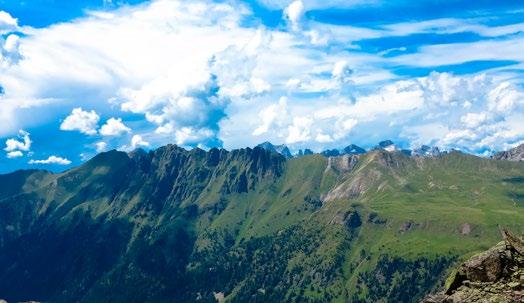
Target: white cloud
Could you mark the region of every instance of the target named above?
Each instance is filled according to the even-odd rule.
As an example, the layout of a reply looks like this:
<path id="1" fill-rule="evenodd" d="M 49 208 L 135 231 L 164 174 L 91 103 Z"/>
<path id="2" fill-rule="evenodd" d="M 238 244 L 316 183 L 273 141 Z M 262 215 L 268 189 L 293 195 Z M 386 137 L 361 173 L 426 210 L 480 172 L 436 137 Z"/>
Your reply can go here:
<path id="1" fill-rule="evenodd" d="M 479 126 L 488 120 L 488 114 L 484 112 L 480 113 L 468 113 L 465 115 L 461 117 L 461 121 L 466 127 L 470 128 L 474 128 Z"/>
<path id="2" fill-rule="evenodd" d="M 53 156 L 51 156 L 44 160 L 31 160 L 27 163 L 32 164 L 53 164 L 64 165 L 68 165 L 72 163 L 71 161 L 65 158 L 60 157 L 52 155 Z"/>
<path id="3" fill-rule="evenodd" d="M 18 138 L 13 138 L 7 139 L 5 143 L 7 145 L 4 149 L 7 153 L 7 158 L 15 158 L 23 156 L 23 152 L 29 152 L 31 148 L 32 142 L 30 138 L 30 134 L 23 130 L 19 130 Z"/>
<path id="4" fill-rule="evenodd" d="M 100 118 L 98 114 L 93 110 L 89 111 L 85 111 L 80 107 L 72 110 L 71 114 L 64 119 L 60 126 L 60 129 L 66 131 L 72 131 L 76 130 L 88 135 L 93 135 L 97 133 L 98 122 Z"/>
<path id="5" fill-rule="evenodd" d="M 199 142 L 205 142 L 214 136 L 214 131 L 209 129 L 201 128 L 197 129 L 189 127 L 183 127 L 175 131 L 175 140 L 176 144 L 184 146 L 188 145 L 192 145 L 201 144 L 201 146 L 205 146 Z"/>
<path id="6" fill-rule="evenodd" d="M 457 76 L 446 73 L 433 73 L 429 76 L 408 80 L 402 80 L 386 85 L 378 91 L 367 94 L 357 95 L 354 101 L 336 96 L 305 103 L 289 99 L 283 104 L 271 104 L 259 110 L 260 123 L 254 129 L 254 134 L 264 135 L 264 139 L 278 141 L 285 137 L 287 143 L 302 146 L 317 146 L 315 142 L 325 146 L 341 147 L 350 142 L 369 142 L 371 146 L 382 139 L 389 139 L 412 142 L 414 148 L 423 144 L 435 145 L 446 148 L 458 148 L 473 151 L 486 149 L 495 150 L 503 149 L 508 142 L 516 142 L 524 139 L 524 126 L 517 126 L 518 117 L 522 116 L 524 101 L 521 88 L 495 80 L 487 75 Z"/>
<path id="7" fill-rule="evenodd" d="M 310 140 L 311 128 L 313 121 L 311 118 L 305 117 L 294 117 L 293 122 L 288 128 L 288 135 L 286 139 L 286 143 L 293 144 L 291 143 L 305 142 Z"/>
<path id="8" fill-rule="evenodd" d="M 95 143 L 96 151 L 99 153 L 105 151 L 107 148 L 107 143 L 103 141 L 102 141 Z"/>
<path id="9" fill-rule="evenodd" d="M 334 78 L 342 83 L 347 83 L 351 82 L 351 77 L 353 73 L 353 70 L 349 67 L 348 62 L 343 60 L 336 63 L 333 68 L 332 73 L 333 78 Z"/>
<path id="10" fill-rule="evenodd" d="M 236 148 L 267 139 L 294 144 L 343 145 L 347 140 L 367 142 L 388 137 L 453 146 L 462 144 L 472 148 L 498 148 L 522 140 L 522 133 L 516 130 L 517 115 L 522 112 L 522 88 L 511 79 L 515 74 L 500 76 L 456 76 L 445 73 L 434 73 L 426 77 L 400 80 L 388 66 L 429 67 L 479 60 L 503 59 L 523 62 L 521 34 L 470 43 L 422 46 L 406 55 L 396 56 L 392 53 L 366 53 L 366 49 L 359 49 L 358 40 L 422 33 L 473 32 L 492 37 L 522 32 L 522 24 L 494 27 L 481 24 L 482 20 L 443 19 L 399 24 L 378 25 L 371 28 L 325 24 L 306 19 L 305 11 L 329 5 L 318 0 L 286 1 L 265 0 L 282 9 L 290 27 L 267 28 L 244 20 L 255 17 L 244 4 L 233 2 L 157 0 L 135 6 L 101 12 L 89 12 L 87 17 L 42 28 L 18 27 L 14 18 L 0 13 L 0 29 L 6 30 L 1 45 L 0 85 L 6 93 L 0 97 L 0 134 L 12 133 L 16 129 L 56 120 L 56 108 L 71 105 L 74 99 L 76 109 L 63 122 L 61 128 L 96 135 L 100 119 L 97 113 L 110 111 L 109 117 L 122 117 L 122 111 L 144 116 L 145 120 L 132 125 L 135 133 L 147 132 L 147 140 L 156 144 L 171 142 L 184 145 L 226 146 Z M 98 134 L 120 134 L 132 131 L 120 120 L 114 118 L 113 125 L 105 124 Z M 364 1 L 337 1 L 333 5 L 369 5 Z M 30 120 L 20 113 L 34 113 L 37 107 L 47 115 L 34 114 Z M 470 114 L 489 113 L 485 120 Z M 23 32 L 19 37 L 12 32 L 16 29 Z M 474 135 L 468 136 L 464 129 L 470 129 Z M 83 111 L 87 102 L 91 111 Z M 126 136 L 110 142 L 130 139 Z"/>
<path id="11" fill-rule="evenodd" d="M 0 36 L 0 69 L 6 68 L 14 64 L 18 63 L 21 58 L 19 51 L 19 45 L 20 37 L 14 34 L 11 34 L 3 41 Z M 2 43 L 3 42 L 3 46 Z"/>
<path id="12" fill-rule="evenodd" d="M 106 121 L 106 122 L 100 129 L 99 131 L 100 135 L 105 136 L 118 136 L 125 133 L 130 133 L 131 131 L 132 130 L 123 123 L 121 118 L 111 118 Z"/>
<path id="13" fill-rule="evenodd" d="M 7 158 L 11 159 L 13 158 L 22 157 L 23 155 L 24 154 L 20 151 L 19 150 L 15 151 L 9 152 L 7 154 Z"/>
<path id="14" fill-rule="evenodd" d="M 142 137 L 143 136 L 138 135 L 134 135 L 131 140 L 131 147 L 134 149 L 138 147 L 147 147 L 150 145 L 149 142 L 144 141 Z"/>
<path id="15" fill-rule="evenodd" d="M 332 137 L 329 135 L 325 134 L 321 132 L 316 136 L 315 140 L 320 143 L 327 143 L 332 142 L 334 141 Z"/>
<path id="16" fill-rule="evenodd" d="M 0 10 L 0 35 L 1 35 L 18 30 L 18 23 L 17 19 L 13 18 L 9 13 Z"/>
<path id="17" fill-rule="evenodd" d="M 305 11 L 304 5 L 302 1 L 300 0 L 296 0 L 292 2 L 285 8 L 284 13 L 286 17 L 290 22 L 292 27 L 294 30 L 298 30 L 300 27 L 300 23 L 302 18 L 303 18 Z"/>
<path id="18" fill-rule="evenodd" d="M 284 122 L 287 120 L 287 98 L 281 97 L 278 103 L 270 105 L 259 113 L 259 116 L 262 122 L 252 133 L 255 137 L 266 133 L 275 125 L 279 127 Z"/>
<path id="19" fill-rule="evenodd" d="M 508 60 L 524 62 L 524 53 L 521 51 L 524 46 L 524 38 L 517 36 L 518 38 L 490 40 L 483 40 L 475 42 L 446 44 L 432 45 L 422 46 L 418 52 L 395 57 L 391 59 L 392 62 L 410 66 L 429 67 L 460 64 L 473 61 Z"/>

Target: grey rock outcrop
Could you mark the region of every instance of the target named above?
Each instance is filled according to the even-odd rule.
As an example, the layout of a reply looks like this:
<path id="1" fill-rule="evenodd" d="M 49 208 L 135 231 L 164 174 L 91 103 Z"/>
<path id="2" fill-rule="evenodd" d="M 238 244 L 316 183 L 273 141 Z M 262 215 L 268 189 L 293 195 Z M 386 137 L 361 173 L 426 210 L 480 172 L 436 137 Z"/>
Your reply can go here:
<path id="1" fill-rule="evenodd" d="M 518 146 L 507 151 L 499 152 L 492 156 L 493 159 L 500 160 L 516 161 L 516 162 L 520 161 L 524 161 L 524 144 L 522 144 Z"/>
<path id="2" fill-rule="evenodd" d="M 524 302 L 524 239 L 515 236 L 507 230 L 503 230 L 504 241 L 495 246 L 487 251 L 474 256 L 465 262 L 448 278 L 444 291 L 440 293 L 428 296 L 420 303 L 505 303 Z"/>

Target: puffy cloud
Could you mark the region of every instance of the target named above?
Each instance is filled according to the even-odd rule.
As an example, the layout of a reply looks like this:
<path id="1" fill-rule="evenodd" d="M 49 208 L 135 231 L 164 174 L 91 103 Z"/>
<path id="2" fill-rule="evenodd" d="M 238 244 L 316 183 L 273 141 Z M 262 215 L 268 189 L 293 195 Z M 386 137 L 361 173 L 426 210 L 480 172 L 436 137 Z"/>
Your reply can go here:
<path id="1" fill-rule="evenodd" d="M 270 105 L 264 109 L 258 114 L 262 122 L 252 133 L 255 137 L 266 133 L 274 126 L 281 127 L 283 123 L 285 123 L 288 118 L 287 107 L 287 97 L 281 97 L 277 104 Z"/>
<path id="2" fill-rule="evenodd" d="M 333 78 L 337 80 L 342 83 L 350 83 L 351 81 L 351 77 L 353 73 L 353 71 L 349 66 L 348 62 L 346 61 L 340 61 L 335 64 L 333 68 L 332 73 Z"/>
<path id="3" fill-rule="evenodd" d="M 100 153 L 101 152 L 105 151 L 107 148 L 107 143 L 103 141 L 102 141 L 95 143 L 95 145 L 96 151 Z"/>
<path id="4" fill-rule="evenodd" d="M 305 10 L 326 6 L 322 1 L 310 0 L 287 2 L 268 0 L 282 9 L 290 28 L 267 28 L 249 20 L 256 17 L 247 6 L 234 2 L 158 0 L 103 12 L 89 12 L 87 17 L 39 29 L 17 26 L 15 18 L 0 15 L 0 29 L 9 28 L 0 44 L 2 53 L 0 83 L 5 93 L 0 96 L 0 134 L 7 134 L 30 123 L 39 124 L 43 119 L 56 120 L 56 105 L 89 100 L 91 111 L 83 111 L 85 103 L 77 103 L 78 119 L 65 119 L 61 128 L 96 135 L 100 119 L 97 113 L 111 111 L 109 117 L 123 116 L 119 110 L 143 116 L 146 120 L 132 125 L 135 133 L 147 132 L 147 140 L 156 143 L 172 142 L 192 146 L 215 146 L 225 144 L 229 148 L 243 147 L 255 140 L 287 141 L 296 146 L 310 144 L 341 146 L 348 140 L 369 145 L 371 140 L 408 138 L 414 142 L 441 144 L 452 147 L 463 145 L 473 149 L 498 148 L 522 140 L 517 117 L 522 111 L 522 89 L 513 73 L 493 78 L 481 75 L 460 76 L 444 73 L 433 73 L 426 77 L 398 80 L 393 66 L 417 66 L 432 67 L 444 64 L 458 64 L 474 60 L 506 59 L 522 62 L 522 37 L 518 35 L 470 43 L 422 46 L 401 56 L 395 55 L 400 49 L 377 53 L 358 48 L 357 40 L 432 32 L 450 33 L 459 28 L 491 37 L 516 33 L 522 30 L 519 24 L 498 27 L 478 26 L 479 20 L 435 20 L 405 24 L 378 25 L 371 28 L 327 24 L 305 19 Z M 33 113 L 37 106 L 47 115 L 32 115 L 33 119 L 24 119 L 23 112 Z M 358 1 L 336 1 L 336 5 L 355 5 Z M 113 133 L 113 129 L 108 125 L 99 133 Z M 112 138 L 112 145 L 128 138 Z M 15 27 L 22 32 L 19 37 L 12 33 Z M 131 132 L 125 124 L 119 132 Z M 473 114 L 490 113 L 484 118 Z"/>
<path id="5" fill-rule="evenodd" d="M 294 117 L 293 122 L 288 128 L 288 135 L 286 139 L 286 143 L 291 143 L 289 144 L 300 142 L 305 142 L 309 140 L 311 132 L 311 127 L 313 123 L 313 119 L 306 117 Z"/>
<path id="6" fill-rule="evenodd" d="M 516 105 L 522 105 L 524 102 L 524 95 L 522 91 L 518 90 L 515 86 L 508 82 L 503 82 L 498 84 L 494 89 L 490 90 L 487 98 L 488 104 L 488 110 L 495 111 L 501 113 L 507 113 L 511 112 Z"/>
<path id="7" fill-rule="evenodd" d="M 286 17 L 290 22 L 292 27 L 294 30 L 298 30 L 300 27 L 300 23 L 302 18 L 303 18 L 305 11 L 304 5 L 302 1 L 300 0 L 296 0 L 292 2 L 285 8 L 284 13 Z"/>
<path id="8" fill-rule="evenodd" d="M 18 138 L 13 138 L 7 139 L 5 143 L 7 145 L 4 149 L 7 153 L 7 158 L 15 158 L 23 156 L 23 152 L 29 152 L 32 144 L 29 133 L 23 130 L 19 130 Z"/>
<path id="9" fill-rule="evenodd" d="M 14 34 L 10 34 L 4 41 L 0 38 L 0 68 L 6 68 L 14 64 L 18 63 L 21 58 L 22 58 L 19 51 L 20 37 Z M 3 42 L 3 46 L 2 43 Z"/>
<path id="10" fill-rule="evenodd" d="M 216 146 L 218 142 L 213 142 L 212 139 L 215 135 L 215 131 L 205 128 L 201 128 L 197 129 L 190 127 L 183 127 L 175 131 L 175 140 L 176 144 L 181 145 L 196 145 L 208 147 L 211 146 Z M 206 142 L 210 144 L 206 146 Z"/>
<path id="11" fill-rule="evenodd" d="M 88 135 L 93 135 L 97 133 L 97 129 L 100 118 L 98 114 L 93 110 L 89 111 L 85 111 L 80 107 L 72 110 L 71 114 L 64 119 L 60 126 L 60 129 L 66 131 L 74 131 L 76 130 Z"/>
<path id="12" fill-rule="evenodd" d="M 317 146 L 314 141 L 323 146 L 341 147 L 349 141 L 373 145 L 378 141 L 388 138 L 400 142 L 411 142 L 414 147 L 424 144 L 431 144 L 446 148 L 456 148 L 482 153 L 485 149 L 498 150 L 505 148 L 508 143 L 518 142 L 524 139 L 524 125 L 516 123 L 522 116 L 524 101 L 521 89 L 504 81 L 499 81 L 486 75 L 458 76 L 447 73 L 433 73 L 426 77 L 398 81 L 384 86 L 380 90 L 355 96 L 354 100 L 336 96 L 331 96 L 324 100 L 306 103 L 289 100 L 281 104 L 271 104 L 259 110 L 260 123 L 254 129 L 253 134 L 264 135 L 265 139 L 278 141 L 285 137 L 287 143 L 302 146 Z"/>
<path id="13" fill-rule="evenodd" d="M 27 163 L 32 164 L 53 164 L 64 165 L 68 165 L 72 163 L 71 161 L 65 158 L 60 157 L 52 155 L 53 156 L 49 156 L 47 159 L 41 160 L 31 160 Z"/>
<path id="14" fill-rule="evenodd" d="M 18 23 L 17 19 L 13 18 L 10 14 L 4 11 L 0 11 L 0 35 L 15 31 L 18 29 Z"/>
<path id="15" fill-rule="evenodd" d="M 9 152 L 7 154 L 7 158 L 11 159 L 13 158 L 22 157 L 23 155 L 24 154 L 20 151 L 19 150 L 15 151 Z"/>
<path id="16" fill-rule="evenodd" d="M 488 120 L 488 114 L 484 112 L 480 113 L 468 113 L 465 115 L 461 117 L 461 121 L 466 127 L 470 128 L 474 128 L 480 126 L 480 125 Z"/>
<path id="17" fill-rule="evenodd" d="M 131 140 L 131 147 L 134 149 L 138 147 L 148 147 L 150 144 L 144 140 L 143 139 L 141 135 L 134 135 Z"/>
<path id="18" fill-rule="evenodd" d="M 99 131 L 100 135 L 105 136 L 118 136 L 124 133 L 130 133 L 131 131 L 132 130 L 123 123 L 121 118 L 111 118 L 106 121 L 106 122 L 100 129 Z"/>

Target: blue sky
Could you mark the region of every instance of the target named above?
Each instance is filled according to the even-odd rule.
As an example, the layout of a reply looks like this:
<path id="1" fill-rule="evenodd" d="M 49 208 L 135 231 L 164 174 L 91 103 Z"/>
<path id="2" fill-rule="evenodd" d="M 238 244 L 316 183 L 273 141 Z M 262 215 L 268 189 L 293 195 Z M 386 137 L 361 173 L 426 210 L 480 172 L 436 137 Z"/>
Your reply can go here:
<path id="1" fill-rule="evenodd" d="M 427 144 L 447 149 L 455 148 L 483 155 L 524 143 L 524 4 L 520 1 L 413 1 L 314 0 L 180 1 L 38 0 L 14 1 L 0 0 L 0 142 L 3 146 L 0 155 L 0 173 L 22 168 L 42 168 L 58 171 L 80 164 L 101 151 L 116 149 L 127 151 L 140 147 L 148 149 L 171 143 L 187 147 L 223 147 L 229 149 L 255 145 L 266 140 L 286 144 L 294 151 L 307 147 L 318 151 L 329 148 L 341 148 L 352 143 L 368 148 L 385 139 L 391 139 L 405 149 Z"/>

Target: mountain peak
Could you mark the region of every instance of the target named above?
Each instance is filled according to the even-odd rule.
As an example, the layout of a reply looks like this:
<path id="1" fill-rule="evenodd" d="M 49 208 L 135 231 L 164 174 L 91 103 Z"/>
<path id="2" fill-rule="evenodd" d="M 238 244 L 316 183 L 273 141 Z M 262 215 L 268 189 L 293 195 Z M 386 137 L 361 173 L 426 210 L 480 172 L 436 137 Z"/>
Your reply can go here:
<path id="1" fill-rule="evenodd" d="M 269 151 L 278 153 L 284 156 L 284 157 L 288 159 L 293 157 L 289 149 L 286 145 L 282 144 L 283 145 L 275 145 L 270 142 L 266 141 L 262 143 L 257 145 L 257 147 L 259 147 Z"/>
<path id="2" fill-rule="evenodd" d="M 363 154 L 367 151 L 366 150 L 354 144 L 351 144 L 349 145 L 343 149 L 343 152 L 346 154 Z"/>
<path id="3" fill-rule="evenodd" d="M 384 150 L 390 152 L 396 151 L 397 149 L 397 148 L 393 141 L 389 140 L 386 140 L 379 142 L 375 149 Z"/>
<path id="4" fill-rule="evenodd" d="M 492 156 L 493 159 L 500 160 L 517 161 L 515 162 L 524 161 L 524 143 L 518 146 L 508 150 L 507 151 L 499 152 Z"/>
<path id="5" fill-rule="evenodd" d="M 413 150 L 412 153 L 413 156 L 437 156 L 442 154 L 442 153 L 438 147 L 432 147 L 427 145 L 423 145 Z"/>

